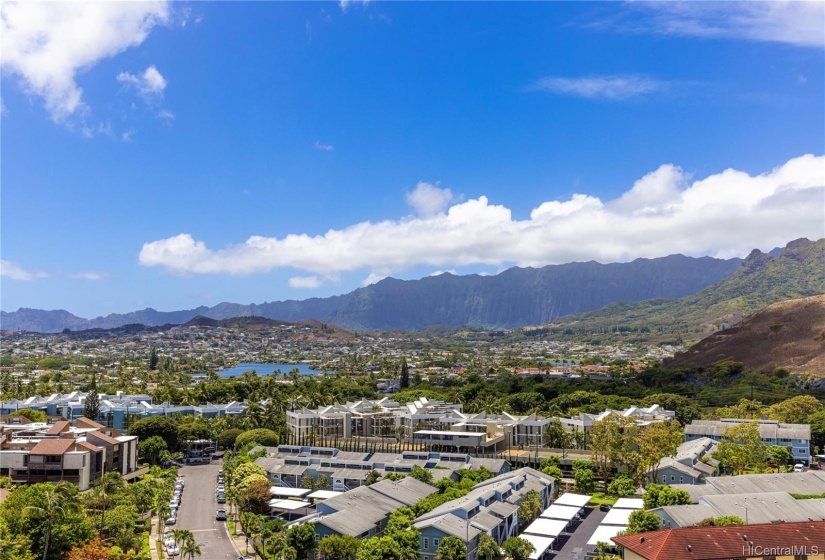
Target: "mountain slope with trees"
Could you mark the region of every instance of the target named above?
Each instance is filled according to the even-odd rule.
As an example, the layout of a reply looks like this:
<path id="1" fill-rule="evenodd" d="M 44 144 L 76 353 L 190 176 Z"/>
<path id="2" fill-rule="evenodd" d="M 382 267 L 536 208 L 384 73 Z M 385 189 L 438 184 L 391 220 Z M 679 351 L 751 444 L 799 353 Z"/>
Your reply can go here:
<path id="1" fill-rule="evenodd" d="M 705 368 L 720 360 L 730 360 L 744 364 L 746 369 L 770 374 L 778 368 L 784 368 L 790 373 L 806 373 L 825 375 L 825 294 L 781 302 L 768 306 L 742 321 L 732 328 L 710 335 L 665 364 L 674 367 Z"/>
<path id="2" fill-rule="evenodd" d="M 825 238 L 815 242 L 805 239 L 789 242 L 778 258 L 754 249 L 733 275 L 695 294 L 675 299 L 659 299 L 635 303 L 629 302 L 613 304 L 599 310 L 566 317 L 554 322 L 550 327 L 579 333 L 596 332 L 609 332 L 616 329 L 647 332 L 653 335 L 677 335 L 687 340 L 696 339 L 739 323 L 745 317 L 773 303 L 786 300 L 825 293 Z"/>

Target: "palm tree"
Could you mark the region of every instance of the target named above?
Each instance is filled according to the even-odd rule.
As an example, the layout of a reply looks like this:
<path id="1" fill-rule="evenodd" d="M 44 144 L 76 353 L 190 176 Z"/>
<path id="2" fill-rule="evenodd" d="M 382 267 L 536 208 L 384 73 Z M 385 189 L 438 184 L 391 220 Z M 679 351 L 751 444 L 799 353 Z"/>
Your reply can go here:
<path id="1" fill-rule="evenodd" d="M 192 540 L 184 543 L 183 547 L 181 549 L 182 556 L 189 555 L 190 560 L 194 559 L 195 556 L 201 556 L 202 553 L 199 545 L 194 542 L 194 540 Z"/>
<path id="2" fill-rule="evenodd" d="M 165 520 L 171 515 L 171 509 L 163 494 L 159 493 L 156 499 L 156 504 L 154 510 L 155 515 L 158 517 L 158 541 L 160 541 L 163 528 L 165 525 Z"/>
<path id="3" fill-rule="evenodd" d="M 46 499 L 42 507 L 36 506 L 27 506 L 24 510 L 36 510 L 42 512 L 47 518 L 47 527 L 44 545 L 43 560 L 47 559 L 50 538 L 54 519 L 59 515 L 63 515 L 67 512 L 80 510 L 80 502 L 77 496 L 77 487 L 70 483 L 62 481 L 53 487 L 49 486 L 45 488 L 46 494 Z"/>

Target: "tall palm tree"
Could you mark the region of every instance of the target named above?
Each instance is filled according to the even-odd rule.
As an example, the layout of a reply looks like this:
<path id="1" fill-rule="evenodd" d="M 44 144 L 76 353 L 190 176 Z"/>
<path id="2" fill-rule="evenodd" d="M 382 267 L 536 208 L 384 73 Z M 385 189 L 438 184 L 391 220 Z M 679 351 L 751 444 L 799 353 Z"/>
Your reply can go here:
<path id="1" fill-rule="evenodd" d="M 44 545 L 43 560 L 47 558 L 52 528 L 54 520 L 57 516 L 61 516 L 68 512 L 80 510 L 80 502 L 77 496 L 77 487 L 70 483 L 62 481 L 53 487 L 49 486 L 44 488 L 47 494 L 42 506 L 27 506 L 24 510 L 32 510 L 39 511 L 47 517 L 47 527 Z"/>

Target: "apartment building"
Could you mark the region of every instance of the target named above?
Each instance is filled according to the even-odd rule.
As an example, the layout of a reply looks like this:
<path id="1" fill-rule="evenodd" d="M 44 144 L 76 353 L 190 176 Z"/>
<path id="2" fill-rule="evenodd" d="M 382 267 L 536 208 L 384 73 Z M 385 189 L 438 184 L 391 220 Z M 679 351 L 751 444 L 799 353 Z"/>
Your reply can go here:
<path id="1" fill-rule="evenodd" d="M 429 400 L 424 398 L 402 405 L 386 397 L 380 400 L 351 402 L 287 412 L 287 425 L 290 431 L 299 441 L 311 436 L 331 438 L 374 437 L 393 437 L 401 435 L 429 446 L 434 450 L 451 449 L 458 451 L 498 452 L 509 447 L 544 447 L 548 443 L 545 433 L 547 428 L 556 418 L 539 416 L 535 414 L 520 416 L 507 413 L 495 414 L 485 412 L 465 413 L 460 404 Z M 595 422 L 609 418 L 631 418 L 635 424 L 642 426 L 655 422 L 672 420 L 676 414 L 655 404 L 647 408 L 632 406 L 624 410 L 607 410 L 598 414 L 583 413 L 571 418 L 558 418 L 565 430 L 572 434 L 581 433 L 581 445 L 585 444 L 587 435 Z"/>
<path id="2" fill-rule="evenodd" d="M 777 445 L 786 447 L 791 451 L 794 461 L 808 465 L 811 457 L 810 443 L 811 439 L 811 429 L 809 424 L 787 424 L 772 420 L 724 419 L 720 420 L 695 420 L 684 428 L 685 440 L 690 441 L 700 438 L 707 437 L 719 443 L 726 429 L 740 424 L 756 422 L 763 442 L 766 446 Z"/>
<path id="3" fill-rule="evenodd" d="M 124 436 L 117 431 L 82 417 L 78 419 L 74 427 L 66 419 L 55 423 L 15 422 L 13 416 L 10 421 L 0 426 L 0 476 L 9 476 L 15 484 L 68 481 L 78 485 L 81 490 L 86 490 L 106 472 L 117 472 L 127 478 L 137 470 L 137 436 Z"/>

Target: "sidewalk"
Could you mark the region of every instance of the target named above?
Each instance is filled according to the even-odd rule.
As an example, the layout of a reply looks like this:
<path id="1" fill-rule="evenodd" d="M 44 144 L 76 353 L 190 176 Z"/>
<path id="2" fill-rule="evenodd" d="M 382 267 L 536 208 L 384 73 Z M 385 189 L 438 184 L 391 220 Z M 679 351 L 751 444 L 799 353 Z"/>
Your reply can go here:
<path id="1" fill-rule="evenodd" d="M 246 547 L 246 537 L 243 531 L 240 527 L 240 522 L 237 523 L 238 530 L 237 534 L 238 536 L 233 538 L 230 530 L 229 529 L 229 524 L 234 522 L 227 520 L 227 524 L 226 528 L 227 534 L 235 549 L 239 557 L 242 557 L 246 554 L 255 559 L 259 558 L 250 545 L 249 552 L 245 553 L 244 551 Z"/>
<path id="2" fill-rule="evenodd" d="M 157 529 L 157 517 L 151 517 L 150 528 L 150 544 L 150 554 L 152 560 L 159 560 L 164 557 L 163 553 L 159 554 L 157 548 L 157 542 L 158 538 Z"/>

